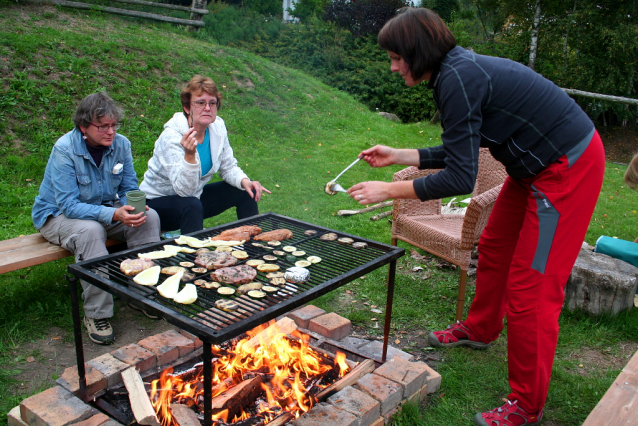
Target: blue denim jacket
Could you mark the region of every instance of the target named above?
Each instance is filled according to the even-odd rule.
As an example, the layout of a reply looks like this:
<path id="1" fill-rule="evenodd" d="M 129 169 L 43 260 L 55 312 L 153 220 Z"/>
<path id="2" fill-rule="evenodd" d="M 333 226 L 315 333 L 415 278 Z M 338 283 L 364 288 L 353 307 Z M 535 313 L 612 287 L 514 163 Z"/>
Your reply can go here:
<path id="1" fill-rule="evenodd" d="M 36 228 L 40 229 L 51 215 L 55 217 L 61 214 L 71 219 L 94 220 L 106 225 L 113 224 L 112 219 L 116 209 L 112 205 L 119 198 L 121 205 L 126 205 L 125 194 L 129 191 L 138 189 L 137 178 L 133 165 L 130 141 L 124 136 L 117 134 L 112 145 L 105 149 L 100 167 L 96 166 L 94 161 L 89 153 L 80 131 L 76 128 L 63 136 L 56 142 L 50 155 L 42 182 L 32 210 L 32 219 Z"/>

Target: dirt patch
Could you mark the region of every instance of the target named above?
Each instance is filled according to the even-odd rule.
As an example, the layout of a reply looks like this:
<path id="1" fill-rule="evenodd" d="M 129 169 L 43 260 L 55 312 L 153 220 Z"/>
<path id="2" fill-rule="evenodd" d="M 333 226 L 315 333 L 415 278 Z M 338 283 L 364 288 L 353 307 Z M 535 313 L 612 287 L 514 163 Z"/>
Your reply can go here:
<path id="1" fill-rule="evenodd" d="M 638 127 L 608 127 L 598 129 L 605 148 L 606 160 L 624 164 L 628 164 L 631 160 L 638 152 Z"/>
<path id="2" fill-rule="evenodd" d="M 16 381 L 14 392 L 19 394 L 29 395 L 39 390 L 43 390 L 55 385 L 55 380 L 63 373 L 66 368 L 76 366 L 77 362 L 73 333 L 53 326 L 44 338 L 38 339 L 23 345 L 10 353 L 10 357 L 14 362 L 2 367 L 13 370 L 18 371 L 13 377 Z M 133 310 L 120 300 L 115 300 L 115 314 L 111 321 L 115 333 L 116 341 L 113 345 L 103 346 L 95 344 L 89 340 L 84 327 L 82 336 L 85 362 L 129 344 L 137 342 L 147 337 L 175 328 L 163 320 L 151 320 L 138 311 Z"/>
<path id="3" fill-rule="evenodd" d="M 635 352 L 636 348 L 635 342 L 621 342 L 612 348 L 603 349 L 595 348 L 579 348 L 577 351 L 562 358 L 565 359 L 575 361 L 577 365 L 574 370 L 575 373 L 585 377 L 598 374 L 602 371 L 619 370 L 624 367 Z"/>

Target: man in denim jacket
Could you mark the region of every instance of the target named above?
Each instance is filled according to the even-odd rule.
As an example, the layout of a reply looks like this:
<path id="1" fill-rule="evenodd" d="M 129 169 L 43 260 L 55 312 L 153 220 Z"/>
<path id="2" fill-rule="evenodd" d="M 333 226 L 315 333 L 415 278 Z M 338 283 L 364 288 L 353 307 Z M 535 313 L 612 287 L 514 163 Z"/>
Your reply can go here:
<path id="1" fill-rule="evenodd" d="M 123 113 L 104 91 L 87 96 L 82 100 L 73 117 L 75 128 L 60 138 L 54 146 L 46 168 L 44 177 L 32 210 L 33 224 L 49 242 L 59 245 L 73 253 L 77 262 L 107 255 L 106 240 L 110 238 L 126 241 L 129 249 L 159 240 L 160 226 L 156 211 L 147 209 L 146 213 L 129 214 L 135 208 L 126 204 L 126 192 L 138 189 L 137 179 L 132 160 L 131 145 L 127 138 L 116 133 Z M 99 344 L 107 345 L 114 342 L 114 332 L 108 320 L 113 316 L 113 295 L 82 281 L 85 317 L 84 322 L 91 340 Z"/>

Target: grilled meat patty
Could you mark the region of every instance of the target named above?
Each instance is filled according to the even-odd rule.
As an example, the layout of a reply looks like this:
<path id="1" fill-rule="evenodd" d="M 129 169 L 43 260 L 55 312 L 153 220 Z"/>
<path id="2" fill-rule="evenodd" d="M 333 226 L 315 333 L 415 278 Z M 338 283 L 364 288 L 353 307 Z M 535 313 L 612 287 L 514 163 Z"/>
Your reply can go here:
<path id="1" fill-rule="evenodd" d="M 252 282 L 257 275 L 257 271 L 252 267 L 245 265 L 239 265 L 219 269 L 210 274 L 211 279 L 217 282 L 228 284 L 240 285 Z"/>
<path id="2" fill-rule="evenodd" d="M 210 239 L 213 241 L 248 241 L 251 236 L 249 232 L 241 232 L 236 232 L 224 234 L 223 233 Z"/>
<path id="3" fill-rule="evenodd" d="M 281 241 L 285 239 L 289 239 L 293 238 L 293 232 L 287 229 L 277 229 L 268 232 L 262 233 L 254 237 L 254 240 L 261 241 Z"/>
<path id="4" fill-rule="evenodd" d="M 246 225 L 226 230 L 220 233 L 220 237 L 222 235 L 226 235 L 236 233 L 249 233 L 251 237 L 252 236 L 259 235 L 262 231 L 262 229 L 255 225 Z"/>
<path id="5" fill-rule="evenodd" d="M 209 252 L 205 252 L 201 253 L 195 258 L 194 263 L 199 266 L 204 267 L 208 269 L 217 269 L 234 265 L 238 262 L 238 259 L 229 252 L 224 252 L 213 251 Z"/>

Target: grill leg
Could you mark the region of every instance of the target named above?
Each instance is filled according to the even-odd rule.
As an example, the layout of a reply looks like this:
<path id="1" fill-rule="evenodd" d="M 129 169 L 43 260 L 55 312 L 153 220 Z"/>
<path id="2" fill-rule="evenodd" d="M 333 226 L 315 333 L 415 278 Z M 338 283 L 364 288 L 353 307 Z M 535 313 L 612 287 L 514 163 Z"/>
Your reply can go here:
<path id="1" fill-rule="evenodd" d="M 212 426 L 212 353 L 211 344 L 205 341 L 204 340 L 203 349 L 203 362 L 204 384 L 203 382 L 204 390 L 204 419 L 203 426 Z"/>
<path id="2" fill-rule="evenodd" d="M 80 321 L 79 305 L 77 287 L 78 279 L 73 276 L 65 275 L 69 285 L 71 295 L 72 313 L 77 363 L 79 380 L 79 393 L 78 397 L 83 401 L 88 402 L 87 393 L 85 369 L 82 336 L 82 331 Z"/>
<path id="3" fill-rule="evenodd" d="M 384 338 L 382 356 L 382 360 L 383 364 L 386 360 L 387 352 L 392 312 L 393 298 L 394 287 L 395 281 L 396 263 L 396 259 L 389 264 L 388 278 L 387 287 L 387 296 L 386 309 L 384 331 Z"/>

